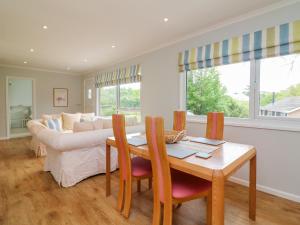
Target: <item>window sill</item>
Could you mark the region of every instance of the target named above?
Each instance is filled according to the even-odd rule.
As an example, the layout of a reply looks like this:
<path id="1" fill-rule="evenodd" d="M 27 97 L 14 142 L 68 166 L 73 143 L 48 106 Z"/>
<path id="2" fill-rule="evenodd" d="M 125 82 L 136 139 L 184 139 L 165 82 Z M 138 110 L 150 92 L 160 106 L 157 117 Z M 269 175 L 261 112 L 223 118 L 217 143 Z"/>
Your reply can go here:
<path id="1" fill-rule="evenodd" d="M 240 127 L 250 128 L 261 129 L 276 130 L 285 131 L 300 132 L 300 121 L 278 120 L 280 119 L 245 119 L 229 118 L 225 118 L 224 124 L 225 126 Z M 187 116 L 187 122 L 190 123 L 198 123 L 205 124 L 206 122 L 206 117 L 204 116 Z"/>

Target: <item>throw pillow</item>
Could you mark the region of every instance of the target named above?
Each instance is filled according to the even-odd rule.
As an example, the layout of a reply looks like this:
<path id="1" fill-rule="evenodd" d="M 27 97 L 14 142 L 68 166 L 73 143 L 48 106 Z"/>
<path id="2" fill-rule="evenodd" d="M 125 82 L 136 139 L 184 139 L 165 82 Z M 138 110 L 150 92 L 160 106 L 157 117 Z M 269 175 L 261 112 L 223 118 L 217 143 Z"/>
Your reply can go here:
<path id="1" fill-rule="evenodd" d="M 41 120 L 42 118 L 42 122 L 45 126 L 46 125 L 46 121 L 52 119 L 60 119 L 62 122 L 62 118 L 61 114 L 43 114 Z"/>
<path id="2" fill-rule="evenodd" d="M 95 113 L 82 113 L 81 116 L 80 122 L 94 121 L 95 119 Z"/>
<path id="3" fill-rule="evenodd" d="M 62 124 L 61 119 L 49 119 L 45 121 L 45 125 L 50 129 L 55 130 L 59 132 L 62 131 Z"/>
<path id="4" fill-rule="evenodd" d="M 94 127 L 93 122 L 76 122 L 74 123 L 74 127 L 73 129 L 74 133 L 79 132 L 89 131 L 94 130 Z"/>
<path id="5" fill-rule="evenodd" d="M 79 113 L 74 114 L 66 113 L 62 113 L 63 123 L 63 129 L 66 130 L 73 130 L 74 123 L 76 122 L 80 122 L 81 114 Z"/>

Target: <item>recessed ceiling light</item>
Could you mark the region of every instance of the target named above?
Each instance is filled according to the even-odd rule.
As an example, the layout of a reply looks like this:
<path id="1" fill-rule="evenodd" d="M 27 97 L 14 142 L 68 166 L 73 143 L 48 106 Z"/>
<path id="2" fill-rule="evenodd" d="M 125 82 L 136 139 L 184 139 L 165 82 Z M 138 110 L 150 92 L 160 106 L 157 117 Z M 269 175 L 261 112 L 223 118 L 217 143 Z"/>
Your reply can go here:
<path id="1" fill-rule="evenodd" d="M 169 19 L 168 18 L 164 18 L 164 22 L 168 22 Z"/>
<path id="2" fill-rule="evenodd" d="M 48 30 L 48 26 L 46 25 L 45 24 L 42 28 L 46 30 L 47 28 Z"/>
<path id="3" fill-rule="evenodd" d="M 116 48 L 116 46 L 114 45 L 110 46 L 113 48 Z"/>
<path id="4" fill-rule="evenodd" d="M 87 62 L 88 60 L 86 58 L 82 61 Z"/>
<path id="5" fill-rule="evenodd" d="M 24 64 L 27 64 L 27 61 L 24 61 Z"/>
<path id="6" fill-rule="evenodd" d="M 31 47 L 30 52 L 34 52 L 34 49 L 32 48 Z"/>

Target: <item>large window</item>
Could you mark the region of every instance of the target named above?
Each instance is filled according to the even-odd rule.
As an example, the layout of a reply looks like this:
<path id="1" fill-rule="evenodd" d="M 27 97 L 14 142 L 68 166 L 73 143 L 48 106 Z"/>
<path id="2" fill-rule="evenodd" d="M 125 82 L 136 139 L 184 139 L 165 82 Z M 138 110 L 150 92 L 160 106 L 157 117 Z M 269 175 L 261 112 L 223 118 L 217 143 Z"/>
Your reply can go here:
<path id="1" fill-rule="evenodd" d="M 226 117 L 240 117 L 242 118 L 249 117 L 249 98 L 250 76 L 250 65 L 249 61 L 244 63 L 240 63 L 215 67 L 206 69 L 195 70 L 187 72 L 187 109 L 191 114 L 200 115 L 205 115 L 209 112 L 214 111 L 223 111 Z"/>
<path id="2" fill-rule="evenodd" d="M 276 117 L 283 118 L 300 118 L 300 53 L 291 55 L 281 56 L 246 62 L 195 70 L 186 72 L 186 106 L 189 115 L 205 115 L 211 111 L 223 111 L 226 117 L 246 118 L 253 119 L 272 118 Z"/>
<path id="3" fill-rule="evenodd" d="M 100 88 L 100 115 L 105 116 L 109 116 L 117 112 L 117 86 L 107 86 L 109 87 L 104 87 Z"/>
<path id="4" fill-rule="evenodd" d="M 104 87 L 100 88 L 99 95 L 100 102 L 99 106 L 100 116 L 110 116 L 115 113 L 121 113 L 127 116 L 136 117 L 139 122 L 141 120 L 140 103 L 140 83 L 131 83 L 127 84 L 124 84 L 112 86 Z"/>
<path id="5" fill-rule="evenodd" d="M 262 116 L 277 117 L 281 117 L 300 118 L 300 55 L 288 55 L 279 57 L 263 59 L 260 63 L 260 88 L 259 115 Z"/>

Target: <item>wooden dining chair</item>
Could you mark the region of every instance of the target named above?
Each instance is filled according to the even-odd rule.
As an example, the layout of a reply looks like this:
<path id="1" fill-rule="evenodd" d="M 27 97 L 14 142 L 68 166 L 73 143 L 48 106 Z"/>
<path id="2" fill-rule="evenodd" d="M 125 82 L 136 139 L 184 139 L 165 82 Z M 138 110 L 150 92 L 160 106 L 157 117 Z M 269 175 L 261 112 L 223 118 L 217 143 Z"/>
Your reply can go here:
<path id="1" fill-rule="evenodd" d="M 125 116 L 121 114 L 112 114 L 113 131 L 118 152 L 118 157 L 120 176 L 120 187 L 118 197 L 118 209 L 121 213 L 123 208 L 123 214 L 127 219 L 130 213 L 132 193 L 132 179 L 137 180 L 137 189 L 139 193 L 141 186 L 141 179 L 149 179 L 149 190 L 152 185 L 152 176 L 151 161 L 138 157 L 131 158 L 130 156 L 129 147 L 126 136 L 125 125 Z M 123 196 L 125 191 L 125 197 Z"/>
<path id="2" fill-rule="evenodd" d="M 174 111 L 173 116 L 173 130 L 178 131 L 186 130 L 186 111 Z"/>
<path id="3" fill-rule="evenodd" d="M 211 139 L 223 140 L 224 124 L 224 113 L 222 112 L 209 112 L 207 115 L 207 121 L 206 134 L 206 138 Z"/>
<path id="4" fill-rule="evenodd" d="M 175 170 L 171 170 L 169 165 L 164 136 L 164 122 L 163 118 L 146 117 L 146 133 L 148 146 L 151 160 L 153 175 L 154 206 L 153 209 L 153 220 L 152 224 L 156 225 L 160 224 L 161 204 L 164 206 L 163 215 L 163 225 L 172 225 L 172 213 L 173 205 L 202 197 L 207 197 L 207 224 L 211 224 L 211 182 L 205 180 L 186 173 Z"/>

